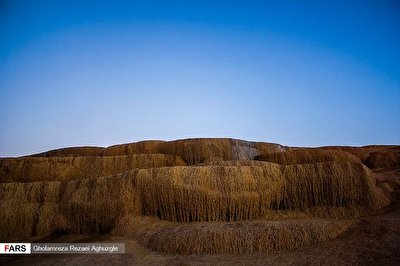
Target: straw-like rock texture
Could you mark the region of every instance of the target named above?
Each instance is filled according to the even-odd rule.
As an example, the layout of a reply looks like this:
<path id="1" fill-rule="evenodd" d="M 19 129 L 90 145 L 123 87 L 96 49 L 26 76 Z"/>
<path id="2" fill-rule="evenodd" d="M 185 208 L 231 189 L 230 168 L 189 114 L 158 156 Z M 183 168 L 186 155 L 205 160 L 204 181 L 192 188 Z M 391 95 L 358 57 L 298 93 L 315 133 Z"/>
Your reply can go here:
<path id="1" fill-rule="evenodd" d="M 378 187 L 371 169 L 398 168 L 398 151 L 396 145 L 386 149 L 380 146 L 368 148 L 368 156 L 357 156 L 356 148 L 318 149 L 290 148 L 275 144 L 259 143 L 228 139 L 192 139 L 167 142 L 161 141 L 148 141 L 102 148 L 98 147 L 67 148 L 19 158 L 0 158 L 0 241 L 24 240 L 33 237 L 43 237 L 53 234 L 107 234 L 111 233 L 129 235 L 139 240 L 144 246 L 159 251 L 184 254 L 268 252 L 290 249 L 333 238 L 348 228 L 356 217 L 369 214 L 390 203 L 391 183 L 381 181 Z"/>
<path id="2" fill-rule="evenodd" d="M 360 160 L 364 163 L 372 152 L 383 151 L 400 150 L 400 146 L 390 145 L 369 145 L 371 146 L 357 147 L 336 146 L 331 146 L 321 147 L 317 149 L 330 150 L 339 150 L 347 152 L 352 154 L 360 158 Z"/>
<path id="3" fill-rule="evenodd" d="M 1 237 L 26 237 L 30 235 L 44 235 L 56 232 L 87 233 L 104 233 L 112 230 L 117 220 L 130 216 L 152 215 L 164 220 L 179 222 L 210 221 L 232 221 L 249 220 L 262 218 L 267 219 L 275 211 L 283 210 L 304 211 L 311 215 L 340 218 L 364 214 L 369 210 L 373 210 L 386 204 L 385 198 L 375 190 L 374 183 L 366 167 L 359 164 L 341 163 L 323 163 L 311 165 L 282 166 L 264 162 L 262 166 L 219 166 L 169 167 L 135 170 L 116 176 L 60 182 L 6 183 L 0 184 L 1 230 Z"/>
<path id="4" fill-rule="evenodd" d="M 342 162 L 361 163 L 361 160 L 356 156 L 350 153 L 344 151 L 336 150 L 329 150 L 307 149 L 300 149 L 296 150 L 289 150 L 282 152 L 275 152 L 257 155 L 254 160 L 258 160 L 288 165 L 297 164 L 309 164 L 321 162 Z"/>
<path id="5" fill-rule="evenodd" d="M 109 233 L 114 226 L 117 220 L 127 214 L 135 216 L 141 214 L 137 194 L 130 178 L 106 178 L 102 177 L 97 179 L 91 179 L 75 180 L 67 182 L 59 182 L 7 183 L 0 184 L 0 227 L 0 239 L 22 239 L 32 236 L 44 236 L 54 233 Z"/>
<path id="6" fill-rule="evenodd" d="M 32 156 L 42 156 L 46 157 L 61 156 L 113 156 L 139 154 L 169 154 L 179 156 L 190 165 L 206 162 L 215 158 L 220 158 L 224 160 L 235 160 L 254 159 L 255 156 L 261 153 L 280 151 L 285 148 L 281 145 L 269 143 L 251 142 L 241 140 L 227 139 L 187 139 L 189 140 L 165 141 L 145 141 L 134 143 L 113 146 L 106 148 L 92 148 L 88 147 L 76 148 L 70 148 L 55 150 L 39 154 Z"/>
<path id="7" fill-rule="evenodd" d="M 268 218 L 266 214 L 271 210 L 299 210 L 315 212 L 322 214 L 327 212 L 320 212 L 321 207 L 333 212 L 328 215 L 344 215 L 348 211 L 353 212 L 361 207 L 374 209 L 387 203 L 383 197 L 375 191 L 375 184 L 366 167 L 360 164 L 340 163 L 322 163 L 311 165 L 282 166 L 265 162 L 263 166 L 232 166 L 182 167 L 162 168 L 154 171 L 145 178 L 138 177 L 138 188 L 143 206 L 144 214 L 158 216 L 163 220 L 183 222 L 200 221 L 232 221 L 262 218 Z M 337 214 L 333 214 L 335 209 Z"/>
<path id="8" fill-rule="evenodd" d="M 187 164 L 179 157 L 173 155 L 157 154 L 141 154 L 137 155 L 107 156 L 51 157 L 35 157 L 13 158 L 0 159 L 0 182 L 25 182 L 48 181 L 66 181 L 75 179 L 94 178 L 105 176 L 113 175 L 137 168 L 141 169 L 146 168 L 155 168 L 167 166 L 182 166 Z"/>
<path id="9" fill-rule="evenodd" d="M 222 254 L 239 254 L 259 252 L 274 252 L 282 250 L 289 250 L 294 248 L 317 243 L 323 241 L 334 238 L 349 228 L 354 223 L 350 220 L 340 221 L 337 220 L 308 219 L 304 220 L 266 221 L 259 220 L 245 222 L 227 223 L 203 223 L 185 224 L 176 226 L 164 225 L 147 231 L 139 237 L 141 242 L 147 247 L 157 251 L 180 254 L 202 254 L 206 253 L 211 254 L 215 253 Z"/>
<path id="10" fill-rule="evenodd" d="M 395 151 L 391 150 L 389 151 L 379 151 L 371 152 L 365 161 L 365 164 L 372 169 L 395 169 L 400 168 L 400 150 Z"/>

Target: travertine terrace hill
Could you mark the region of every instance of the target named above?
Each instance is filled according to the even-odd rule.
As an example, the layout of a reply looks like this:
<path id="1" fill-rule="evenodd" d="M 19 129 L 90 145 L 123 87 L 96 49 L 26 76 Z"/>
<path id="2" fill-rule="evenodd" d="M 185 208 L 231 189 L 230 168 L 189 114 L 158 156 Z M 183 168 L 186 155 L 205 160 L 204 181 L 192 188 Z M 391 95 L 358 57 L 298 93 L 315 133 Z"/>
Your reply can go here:
<path id="1" fill-rule="evenodd" d="M 391 203 L 391 193 L 396 182 L 379 173 L 400 173 L 400 146 L 333 147 L 307 148 L 286 147 L 276 144 L 229 139 L 189 139 L 173 141 L 146 141 L 103 148 L 99 147 L 81 147 L 60 149 L 18 158 L 0 158 L 0 241 L 13 241 L 42 238 L 51 235 L 78 234 L 112 234 L 136 239 L 143 247 L 156 251 L 177 254 L 198 254 L 221 253 L 237 254 L 286 250 L 334 238 L 348 229 L 358 217 L 371 215 Z"/>

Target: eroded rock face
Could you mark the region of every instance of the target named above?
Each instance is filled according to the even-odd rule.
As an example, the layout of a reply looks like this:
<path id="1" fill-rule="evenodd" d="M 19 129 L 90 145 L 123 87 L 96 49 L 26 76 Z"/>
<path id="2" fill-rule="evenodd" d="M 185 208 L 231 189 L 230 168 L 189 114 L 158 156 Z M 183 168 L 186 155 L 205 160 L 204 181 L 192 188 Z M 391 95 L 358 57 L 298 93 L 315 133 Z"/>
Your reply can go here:
<path id="1" fill-rule="evenodd" d="M 396 157 L 388 163 L 384 163 L 385 148 L 380 145 L 377 155 L 370 149 L 367 157 L 362 150 L 364 160 L 357 156 L 356 148 L 318 149 L 290 148 L 275 144 L 259 143 L 228 139 L 191 139 L 168 142 L 149 141 L 103 148 L 67 148 L 27 157 L 0 159 L 0 240 L 15 240 L 52 234 L 71 233 L 81 234 L 118 232 L 124 234 L 133 234 L 147 247 L 161 251 L 186 254 L 199 253 L 225 253 L 266 252 L 292 248 L 312 242 L 309 238 L 320 241 L 334 237 L 347 228 L 349 223 L 336 220 L 367 215 L 391 202 L 376 184 L 371 171 L 362 163 L 368 161 L 370 167 L 396 166 Z M 258 234 L 265 231 L 265 239 L 270 239 L 274 246 L 263 246 L 253 241 L 253 234 Z M 164 231 L 157 232 L 140 222 L 147 217 L 153 217 Z M 316 218 L 325 218 L 313 223 L 299 221 L 292 224 L 286 218 Z M 199 240 L 194 250 L 184 246 L 190 237 Z M 236 243 L 232 250 L 225 250 L 222 238 Z M 208 247 L 206 239 L 213 239 L 215 248 Z M 287 237 L 283 225 L 293 229 Z M 342 230 L 331 230 L 340 223 Z M 206 237 L 201 241 L 195 236 L 200 234 Z M 388 147 L 389 153 L 398 152 L 392 147 Z M 247 239 L 239 240 L 245 234 Z"/>
<path id="2" fill-rule="evenodd" d="M 365 164 L 372 169 L 384 170 L 387 169 L 396 169 L 400 168 L 400 150 L 380 150 L 382 151 L 377 151 L 371 152 L 365 161 Z"/>
<path id="3" fill-rule="evenodd" d="M 265 253 L 291 249 L 317 243 L 323 241 L 334 238 L 345 231 L 353 224 L 353 220 L 343 220 L 307 219 L 305 220 L 263 221 L 250 221 L 231 223 L 209 223 L 207 227 L 198 223 L 178 225 L 174 227 L 168 226 L 161 226 L 147 231 L 139 236 L 140 242 L 147 247 L 157 251 L 179 254 L 202 254 L 206 253 L 213 254 L 245 254 L 259 252 Z"/>
<path id="4" fill-rule="evenodd" d="M 91 179 L 104 176 L 116 175 L 116 174 L 135 169 L 157 168 L 171 166 L 183 166 L 187 164 L 178 156 L 165 154 L 136 154 L 134 155 L 106 156 L 93 156 L 41 157 L 34 157 L 14 158 L 0 159 L 0 182 L 26 182 L 49 181 L 68 181 L 78 179 L 83 179 L 87 178 Z"/>
<path id="5" fill-rule="evenodd" d="M 180 157 L 189 165 L 197 164 L 206 162 L 213 158 L 221 158 L 224 160 L 238 160 L 253 159 L 256 155 L 269 152 L 281 151 L 285 148 L 282 145 L 270 143 L 252 142 L 242 140 L 228 139 L 214 139 L 200 138 L 198 139 L 193 139 L 170 141 L 145 141 L 134 143 L 111 146 L 107 148 L 91 147 L 68 148 L 55 150 L 33 155 L 36 157 L 55 157 L 78 156 L 114 156 L 140 154 L 162 154 L 175 155 Z"/>

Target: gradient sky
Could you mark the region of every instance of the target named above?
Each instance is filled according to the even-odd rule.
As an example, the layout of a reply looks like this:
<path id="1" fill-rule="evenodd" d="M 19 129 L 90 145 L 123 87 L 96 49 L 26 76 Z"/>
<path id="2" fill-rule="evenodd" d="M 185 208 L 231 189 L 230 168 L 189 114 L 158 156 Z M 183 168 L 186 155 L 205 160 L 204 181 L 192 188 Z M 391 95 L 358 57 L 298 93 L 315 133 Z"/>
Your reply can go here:
<path id="1" fill-rule="evenodd" d="M 228 137 L 301 146 L 386 144 L 400 144 L 400 1 L 241 1 L 129 1 L 0 1 L 0 156 L 18 156 L 68 146 L 90 145 L 103 146 L 149 139 L 168 140 L 193 137 Z"/>

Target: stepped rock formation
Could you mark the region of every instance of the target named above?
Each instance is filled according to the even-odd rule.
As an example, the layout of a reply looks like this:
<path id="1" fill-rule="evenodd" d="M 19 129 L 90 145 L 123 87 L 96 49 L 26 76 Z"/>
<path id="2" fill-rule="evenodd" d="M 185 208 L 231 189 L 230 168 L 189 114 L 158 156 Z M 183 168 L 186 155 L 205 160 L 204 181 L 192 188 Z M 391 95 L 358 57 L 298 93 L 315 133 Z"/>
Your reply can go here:
<path id="1" fill-rule="evenodd" d="M 157 251 L 182 254 L 270 252 L 290 249 L 334 238 L 349 228 L 358 217 L 372 214 L 381 208 L 390 204 L 393 182 L 384 179 L 376 180 L 376 173 L 385 169 L 400 171 L 400 146 L 296 148 L 276 144 L 227 139 L 189 139 L 174 141 L 146 141 L 104 148 L 96 147 L 84 147 L 60 149 L 24 157 L 0 159 L 0 240 L 7 241 L 34 239 L 51 235 L 74 234 L 109 234 L 122 235 L 136 239 L 145 247 Z"/>
<path id="2" fill-rule="evenodd" d="M 113 175 L 133 169 L 155 168 L 167 166 L 183 166 L 187 164 L 179 157 L 171 155 L 159 154 L 137 154 L 133 155 L 107 156 L 49 157 L 31 157 L 3 159 L 0 160 L 0 179 L 2 183 L 9 182 L 26 182 L 49 181 L 69 181 L 75 179 L 95 178 L 103 176 Z"/>

